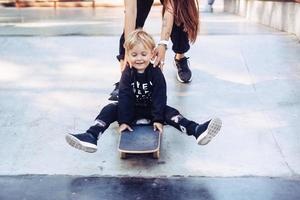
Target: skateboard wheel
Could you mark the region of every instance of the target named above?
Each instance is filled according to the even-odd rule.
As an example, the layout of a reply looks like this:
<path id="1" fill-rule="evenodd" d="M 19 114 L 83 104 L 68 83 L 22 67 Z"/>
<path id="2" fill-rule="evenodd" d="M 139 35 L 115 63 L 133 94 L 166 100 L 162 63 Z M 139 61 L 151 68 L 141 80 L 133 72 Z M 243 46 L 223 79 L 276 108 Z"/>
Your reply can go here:
<path id="1" fill-rule="evenodd" d="M 155 152 L 153 152 L 153 158 L 158 159 L 160 155 L 159 151 Z"/>
<path id="2" fill-rule="evenodd" d="M 122 159 L 126 159 L 126 153 L 122 152 L 120 152 L 120 158 Z"/>

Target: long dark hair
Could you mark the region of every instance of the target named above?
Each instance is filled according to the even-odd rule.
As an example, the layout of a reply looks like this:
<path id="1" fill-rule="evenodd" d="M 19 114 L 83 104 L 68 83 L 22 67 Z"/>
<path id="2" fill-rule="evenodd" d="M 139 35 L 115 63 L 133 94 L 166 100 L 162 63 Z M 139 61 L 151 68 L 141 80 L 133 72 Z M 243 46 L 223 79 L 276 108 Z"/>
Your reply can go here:
<path id="1" fill-rule="evenodd" d="M 166 8 L 167 10 L 166 5 L 171 5 L 173 9 L 173 13 L 175 22 L 175 24 L 179 26 L 183 26 L 184 31 L 188 33 L 188 37 L 191 43 L 195 43 L 199 29 L 199 4 L 198 0 L 164 0 L 163 13 L 164 15 Z"/>

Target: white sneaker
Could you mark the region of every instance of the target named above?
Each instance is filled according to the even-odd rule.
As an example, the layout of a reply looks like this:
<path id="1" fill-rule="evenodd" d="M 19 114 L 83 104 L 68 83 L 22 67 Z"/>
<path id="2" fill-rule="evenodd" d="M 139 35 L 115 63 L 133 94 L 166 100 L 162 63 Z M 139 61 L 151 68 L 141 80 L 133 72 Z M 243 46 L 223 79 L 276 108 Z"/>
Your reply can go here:
<path id="1" fill-rule="evenodd" d="M 218 118 L 213 118 L 209 123 L 207 128 L 197 139 L 197 143 L 200 145 L 205 145 L 209 143 L 212 139 L 212 138 L 216 136 L 220 130 L 222 126 L 222 121 Z"/>

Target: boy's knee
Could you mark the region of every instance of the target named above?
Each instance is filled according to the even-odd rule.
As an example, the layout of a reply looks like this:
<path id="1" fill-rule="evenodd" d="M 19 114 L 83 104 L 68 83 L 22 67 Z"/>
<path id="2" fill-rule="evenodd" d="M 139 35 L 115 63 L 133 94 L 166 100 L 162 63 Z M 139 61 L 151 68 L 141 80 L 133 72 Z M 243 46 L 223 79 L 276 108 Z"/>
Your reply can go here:
<path id="1" fill-rule="evenodd" d="M 183 116 L 178 113 L 168 113 L 170 114 L 166 115 L 166 117 L 165 121 L 169 124 L 178 124 L 179 122 L 183 117 Z"/>
<path id="2" fill-rule="evenodd" d="M 116 103 L 111 103 L 102 108 L 101 112 L 99 114 L 96 118 L 95 120 L 98 119 L 102 119 L 100 120 L 106 119 L 103 121 L 106 121 L 113 117 L 114 119 L 117 114 L 118 110 L 118 104 Z"/>
<path id="3" fill-rule="evenodd" d="M 115 103 L 111 103 L 106 106 L 105 105 L 105 109 L 110 110 L 116 110 L 118 108 L 118 104 L 116 101 Z"/>
<path id="4" fill-rule="evenodd" d="M 94 126 L 105 127 L 106 125 L 107 124 L 103 121 L 99 119 L 95 119 L 95 123 Z"/>
<path id="5" fill-rule="evenodd" d="M 180 111 L 178 111 L 175 109 L 170 107 L 166 107 L 165 114 L 165 119 L 167 120 L 171 120 L 172 118 L 180 115 L 181 116 L 179 112 Z"/>
<path id="6" fill-rule="evenodd" d="M 171 116 L 171 121 L 176 122 L 174 123 L 179 123 L 179 121 L 184 117 L 182 115 L 178 114 L 176 116 L 175 114 L 172 118 Z"/>

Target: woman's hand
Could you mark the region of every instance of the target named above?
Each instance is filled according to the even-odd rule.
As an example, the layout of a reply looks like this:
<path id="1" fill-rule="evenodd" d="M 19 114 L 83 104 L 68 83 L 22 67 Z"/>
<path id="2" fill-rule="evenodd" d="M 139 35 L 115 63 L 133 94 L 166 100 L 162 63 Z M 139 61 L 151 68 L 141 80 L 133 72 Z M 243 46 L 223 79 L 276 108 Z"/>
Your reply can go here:
<path id="1" fill-rule="evenodd" d="M 119 134 L 120 133 L 126 130 L 133 131 L 133 129 L 128 125 L 124 123 L 120 125 L 118 129 Z"/>
<path id="2" fill-rule="evenodd" d="M 162 69 L 163 69 L 165 57 L 166 51 L 166 46 L 164 45 L 159 45 L 155 48 L 154 53 L 154 55 L 153 59 L 155 59 L 154 65 L 153 65 L 154 67 L 158 66 Z"/>
<path id="3" fill-rule="evenodd" d="M 158 122 L 155 122 L 153 123 L 154 131 L 158 130 L 160 132 L 158 133 L 163 133 L 163 124 L 162 124 Z"/>
<path id="4" fill-rule="evenodd" d="M 120 60 L 120 64 L 121 74 L 123 72 L 127 64 L 129 64 L 127 61 L 126 55 L 123 60 Z M 131 64 L 130 67 L 131 69 Z"/>

